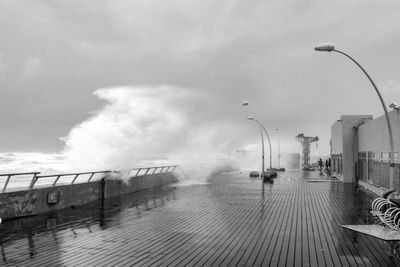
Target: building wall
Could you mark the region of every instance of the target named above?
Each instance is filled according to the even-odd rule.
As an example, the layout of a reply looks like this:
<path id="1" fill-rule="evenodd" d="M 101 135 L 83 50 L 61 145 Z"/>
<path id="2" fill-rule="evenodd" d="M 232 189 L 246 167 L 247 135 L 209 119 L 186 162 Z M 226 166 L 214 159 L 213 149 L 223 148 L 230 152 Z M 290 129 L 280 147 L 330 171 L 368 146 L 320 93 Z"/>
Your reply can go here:
<path id="1" fill-rule="evenodd" d="M 355 168 L 357 160 L 358 142 L 357 136 L 358 126 L 372 119 L 372 115 L 342 115 L 340 119 L 334 123 L 331 128 L 331 147 L 332 169 L 333 173 L 342 177 L 344 183 L 351 183 L 355 181 Z"/>
<path id="2" fill-rule="evenodd" d="M 359 141 L 358 154 L 358 161 L 360 166 L 358 175 L 360 180 L 380 187 L 389 188 L 389 175 L 390 145 L 386 117 L 383 115 L 370 121 L 359 127 L 359 132 L 358 137 Z M 388 113 L 391 124 L 393 136 L 394 146 L 395 167 L 394 172 L 394 181 L 396 190 L 399 192 L 400 188 L 399 157 L 400 139 L 400 116 L 399 111 L 393 110 Z"/>
<path id="3" fill-rule="evenodd" d="M 359 127 L 359 151 L 390 151 L 388 130 L 387 126 L 386 117 L 383 115 L 379 117 L 366 123 Z M 389 118 L 391 122 L 394 142 L 395 151 L 399 151 L 400 137 L 400 117 L 398 111 L 394 110 L 394 111 L 389 112 Z"/>
<path id="4" fill-rule="evenodd" d="M 356 148 L 355 139 L 356 132 L 354 123 L 351 124 L 347 122 L 343 122 L 343 144 L 342 170 L 343 182 L 348 183 L 353 183 L 355 180 L 355 161 L 356 159 L 354 155 L 354 148 Z"/>
<path id="5" fill-rule="evenodd" d="M 359 115 L 353 116 L 343 115 L 340 120 L 334 123 L 331 130 L 332 136 L 332 159 L 337 158 L 340 153 L 342 153 L 343 164 L 342 169 L 342 173 L 344 181 L 353 182 L 357 178 L 371 184 L 385 188 L 389 188 L 389 177 L 390 145 L 386 117 L 383 115 L 375 119 L 368 115 Z M 400 112 L 396 110 L 391 110 L 388 115 L 391 122 L 394 142 L 394 155 L 395 159 L 394 180 L 396 190 L 400 192 L 400 170 L 399 161 L 400 139 Z"/>
<path id="6" fill-rule="evenodd" d="M 332 125 L 331 130 L 331 139 L 332 147 L 331 145 L 332 153 L 333 154 L 342 154 L 343 152 L 343 130 L 342 123 L 341 121 L 337 121 Z"/>

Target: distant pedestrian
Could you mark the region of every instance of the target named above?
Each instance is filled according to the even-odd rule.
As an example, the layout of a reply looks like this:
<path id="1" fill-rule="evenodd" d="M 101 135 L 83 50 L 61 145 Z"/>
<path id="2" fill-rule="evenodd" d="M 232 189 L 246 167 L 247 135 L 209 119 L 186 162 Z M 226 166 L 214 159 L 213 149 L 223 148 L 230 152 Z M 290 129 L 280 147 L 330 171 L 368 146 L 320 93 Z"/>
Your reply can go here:
<path id="1" fill-rule="evenodd" d="M 318 161 L 318 166 L 319 164 L 320 171 L 322 171 L 323 163 L 321 157 Z"/>

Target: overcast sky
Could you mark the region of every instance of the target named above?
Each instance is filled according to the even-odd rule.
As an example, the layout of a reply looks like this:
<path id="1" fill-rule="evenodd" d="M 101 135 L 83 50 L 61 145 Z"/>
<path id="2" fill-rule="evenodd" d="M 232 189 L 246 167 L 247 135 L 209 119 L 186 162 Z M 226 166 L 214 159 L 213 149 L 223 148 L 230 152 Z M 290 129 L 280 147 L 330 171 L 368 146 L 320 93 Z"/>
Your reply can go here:
<path id="1" fill-rule="evenodd" d="M 343 114 L 372 114 L 375 118 L 383 113 L 378 99 L 369 82 L 355 65 L 343 56 L 335 53 L 316 53 L 312 47 L 323 42 L 334 42 L 337 48 L 354 56 L 370 73 L 381 90 L 387 104 L 399 100 L 400 84 L 400 1 L 343 0 L 337 1 L 291 1 L 183 0 L 41 1 L 0 0 L 0 152 L 14 151 L 58 152 L 64 150 L 66 137 L 71 136 L 72 130 L 109 106 L 114 106 L 113 113 L 124 112 L 124 108 L 114 108 L 120 102 L 107 92 L 124 88 L 120 97 L 135 96 L 125 91 L 149 90 L 151 98 L 164 98 L 165 112 L 178 112 L 168 108 L 168 103 L 180 107 L 178 111 L 202 125 L 225 122 L 240 129 L 249 128 L 248 138 L 244 133 L 236 135 L 247 141 L 234 143 L 238 149 L 257 140 L 257 129 L 245 119 L 252 111 L 241 106 L 242 100 L 248 100 L 258 112 L 261 120 L 273 137 L 275 127 L 280 129 L 283 150 L 290 150 L 289 145 L 298 133 L 320 137 L 319 147 L 320 153 L 329 153 L 330 125 Z M 180 89 L 175 91 L 170 89 L 159 94 L 160 86 Z M 173 94 L 180 94 L 179 101 L 173 101 Z"/>

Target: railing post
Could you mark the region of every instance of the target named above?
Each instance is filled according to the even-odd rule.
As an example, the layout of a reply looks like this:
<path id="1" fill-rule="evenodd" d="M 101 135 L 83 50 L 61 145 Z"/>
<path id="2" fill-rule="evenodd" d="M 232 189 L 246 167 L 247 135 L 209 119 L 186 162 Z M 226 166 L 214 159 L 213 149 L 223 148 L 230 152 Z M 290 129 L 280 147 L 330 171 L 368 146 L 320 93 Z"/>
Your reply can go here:
<path id="1" fill-rule="evenodd" d="M 75 181 L 79 175 L 80 174 L 76 174 L 71 184 L 74 184 Z"/>
<path id="2" fill-rule="evenodd" d="M 147 174 L 150 170 L 152 168 L 147 168 L 147 169 L 143 176 L 147 175 Z"/>
<path id="3" fill-rule="evenodd" d="M 173 170 L 171 171 L 175 171 L 175 170 L 177 166 L 175 166 L 177 165 L 173 166 Z"/>
<path id="4" fill-rule="evenodd" d="M 139 168 L 135 176 L 136 178 L 140 172 L 142 168 Z"/>
<path id="5" fill-rule="evenodd" d="M 155 167 L 153 172 L 151 173 L 154 174 L 155 174 L 155 173 L 158 168 L 159 167 Z"/>
<path id="6" fill-rule="evenodd" d="M 11 177 L 11 175 L 9 175 L 8 174 L 7 179 L 4 185 L 3 190 L 2 192 L 5 193 L 6 191 L 7 186 Z"/>
<path id="7" fill-rule="evenodd" d="M 61 176 L 62 175 L 58 175 L 56 179 L 53 183 L 53 188 L 55 186 Z"/>
<path id="8" fill-rule="evenodd" d="M 31 183 L 29 187 L 29 189 L 33 189 L 34 186 L 37 180 L 37 173 L 35 173 L 32 178 Z"/>
<path id="9" fill-rule="evenodd" d="M 95 173 L 92 173 L 88 180 L 88 184 L 90 182 L 93 177 Z"/>
<path id="10" fill-rule="evenodd" d="M 161 166 L 161 169 L 159 173 L 162 173 L 165 167 L 164 165 L 162 168 Z"/>
<path id="11" fill-rule="evenodd" d="M 172 166 L 168 166 L 168 167 L 165 172 L 167 173 L 171 167 Z"/>

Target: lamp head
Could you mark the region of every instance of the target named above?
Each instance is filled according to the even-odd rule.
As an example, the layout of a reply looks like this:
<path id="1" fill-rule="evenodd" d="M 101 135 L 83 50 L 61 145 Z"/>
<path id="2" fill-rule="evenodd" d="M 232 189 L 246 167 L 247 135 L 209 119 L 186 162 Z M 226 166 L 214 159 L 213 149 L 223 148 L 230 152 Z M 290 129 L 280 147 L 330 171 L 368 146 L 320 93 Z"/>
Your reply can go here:
<path id="1" fill-rule="evenodd" d="M 319 45 L 314 48 L 315 51 L 321 51 L 330 52 L 335 50 L 335 46 L 331 43 L 324 43 Z"/>
<path id="2" fill-rule="evenodd" d="M 249 103 L 246 101 L 242 103 L 242 106 L 247 106 Z"/>
<path id="3" fill-rule="evenodd" d="M 252 117 L 248 117 L 247 120 L 256 120 Z"/>
<path id="4" fill-rule="evenodd" d="M 399 107 L 397 103 L 395 102 L 392 103 L 388 106 L 393 109 L 399 110 Z"/>

